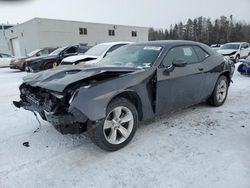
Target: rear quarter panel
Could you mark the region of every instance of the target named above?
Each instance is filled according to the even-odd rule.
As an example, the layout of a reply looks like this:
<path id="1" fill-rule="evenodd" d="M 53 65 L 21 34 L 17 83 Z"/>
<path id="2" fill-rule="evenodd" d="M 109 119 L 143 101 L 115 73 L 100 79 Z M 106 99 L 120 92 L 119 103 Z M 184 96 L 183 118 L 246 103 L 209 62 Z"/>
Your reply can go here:
<path id="1" fill-rule="evenodd" d="M 215 53 L 216 54 L 213 54 L 203 62 L 204 64 L 204 72 L 206 75 L 206 77 L 203 92 L 203 96 L 209 97 L 212 93 L 215 87 L 216 83 L 218 79 L 221 74 L 227 71 L 230 71 L 230 69 L 229 65 L 225 62 L 224 57 L 219 54 Z"/>

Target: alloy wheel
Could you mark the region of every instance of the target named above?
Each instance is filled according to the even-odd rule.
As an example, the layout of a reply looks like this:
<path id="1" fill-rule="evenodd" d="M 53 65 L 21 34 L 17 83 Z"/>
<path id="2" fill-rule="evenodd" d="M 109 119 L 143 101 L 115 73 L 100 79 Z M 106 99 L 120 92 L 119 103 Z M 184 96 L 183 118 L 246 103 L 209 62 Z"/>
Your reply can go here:
<path id="1" fill-rule="evenodd" d="M 217 101 L 221 103 L 222 102 L 225 100 L 227 93 L 227 84 L 225 80 L 220 80 L 222 81 L 218 84 L 216 94 Z"/>
<path id="2" fill-rule="evenodd" d="M 130 109 L 126 107 L 122 106 L 117 106 L 119 107 L 114 108 L 107 116 L 104 122 L 103 129 L 104 136 L 107 141 L 111 144 L 113 144 L 115 145 L 123 143 L 130 135 L 133 129 L 134 123 L 134 118 L 132 113 Z"/>

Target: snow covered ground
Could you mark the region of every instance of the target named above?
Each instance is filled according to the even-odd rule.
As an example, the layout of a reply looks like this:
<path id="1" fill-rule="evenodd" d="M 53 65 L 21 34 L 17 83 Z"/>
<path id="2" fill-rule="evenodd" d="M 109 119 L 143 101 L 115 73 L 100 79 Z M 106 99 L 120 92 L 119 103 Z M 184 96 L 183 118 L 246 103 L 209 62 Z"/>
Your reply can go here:
<path id="1" fill-rule="evenodd" d="M 194 188 L 250 188 L 250 182 L 250 77 L 242 76 L 235 72 L 234 81 L 230 89 L 228 98 L 223 107 L 215 108 L 203 104 L 195 106 L 141 125 L 131 143 L 122 150 L 112 153 L 105 152 L 95 146 L 86 135 L 77 136 L 67 135 L 62 135 L 47 123 L 43 121 L 41 131 L 34 134 L 33 131 L 39 126 L 33 114 L 22 109 L 15 109 L 11 102 L 18 99 L 18 87 L 26 73 L 3 68 L 0 71 L 0 188 L 40 188 L 51 187 L 62 188 L 85 187 L 136 187 L 151 188 L 155 187 Z M 24 147 L 22 142 L 29 142 L 30 147 Z"/>

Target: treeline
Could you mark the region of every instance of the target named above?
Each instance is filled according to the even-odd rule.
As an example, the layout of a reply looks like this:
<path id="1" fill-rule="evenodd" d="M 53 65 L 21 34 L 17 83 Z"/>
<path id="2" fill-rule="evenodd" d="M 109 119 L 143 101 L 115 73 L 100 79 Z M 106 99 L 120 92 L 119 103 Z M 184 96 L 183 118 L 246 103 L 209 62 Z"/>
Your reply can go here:
<path id="1" fill-rule="evenodd" d="M 166 30 L 160 29 L 149 28 L 149 41 L 156 40 L 189 40 L 198 41 L 209 45 L 214 44 L 223 44 L 229 42 L 235 42 L 233 41 L 241 42 L 246 41 L 250 42 L 250 24 L 239 22 L 234 20 L 232 14 L 229 18 L 225 16 L 221 16 L 220 19 L 212 20 L 210 18 L 200 17 L 193 19 L 188 19 L 186 23 L 180 22 L 174 25 L 170 25 L 170 29 L 164 29 Z"/>

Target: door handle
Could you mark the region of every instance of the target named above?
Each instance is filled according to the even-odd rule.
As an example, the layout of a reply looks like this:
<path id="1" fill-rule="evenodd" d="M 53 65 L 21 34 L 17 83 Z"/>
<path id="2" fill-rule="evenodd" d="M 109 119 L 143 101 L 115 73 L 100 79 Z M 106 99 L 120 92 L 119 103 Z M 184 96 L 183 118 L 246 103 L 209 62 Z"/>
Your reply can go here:
<path id="1" fill-rule="evenodd" d="M 199 71 L 203 71 L 205 69 L 201 67 L 198 68 Z"/>

